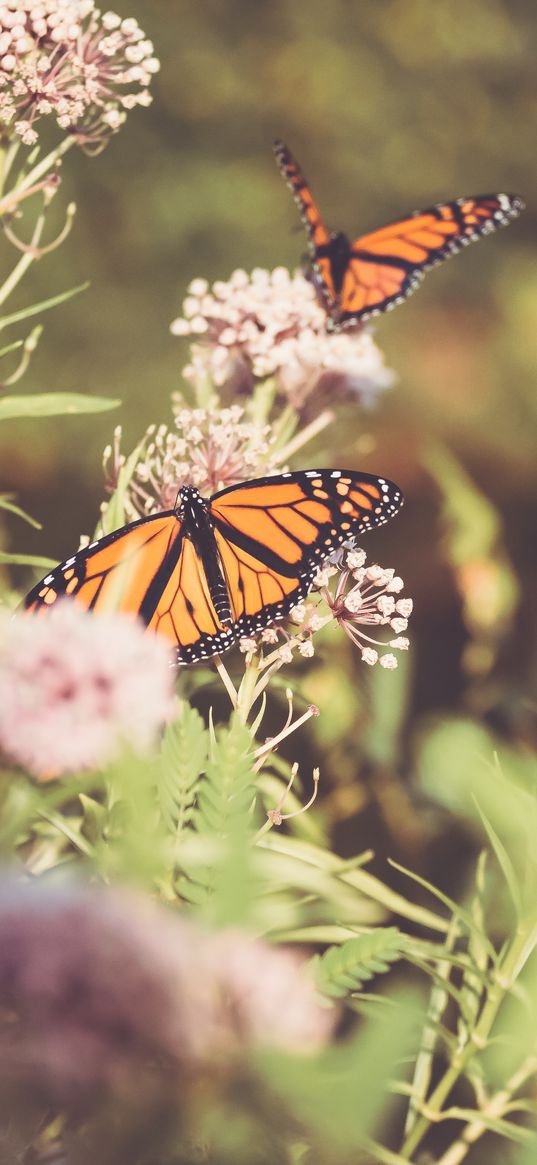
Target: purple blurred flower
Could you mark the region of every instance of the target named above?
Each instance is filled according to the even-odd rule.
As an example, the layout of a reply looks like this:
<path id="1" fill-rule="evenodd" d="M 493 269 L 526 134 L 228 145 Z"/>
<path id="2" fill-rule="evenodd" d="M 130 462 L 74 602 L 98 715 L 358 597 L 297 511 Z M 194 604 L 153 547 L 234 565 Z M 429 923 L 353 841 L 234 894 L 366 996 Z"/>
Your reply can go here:
<path id="1" fill-rule="evenodd" d="M 4 611 L 0 620 L 0 749 L 10 761 L 17 763 L 42 780 L 65 773 L 94 768 L 111 760 L 125 742 L 135 751 L 144 752 L 155 743 L 160 728 L 173 714 L 173 673 L 167 644 L 162 638 L 145 634 L 142 625 L 117 614 L 92 615 L 76 607 L 73 602 L 61 601 L 46 617 L 10 616 Z"/>
<path id="2" fill-rule="evenodd" d="M 110 1089 L 141 1088 L 140 1072 L 160 1064 L 172 1089 L 187 1078 L 232 1068 L 239 1056 L 258 1046 L 277 1046 L 296 1053 L 312 1051 L 328 1039 L 338 1015 L 337 1009 L 322 1007 L 298 957 L 237 932 L 208 933 L 181 914 L 171 914 L 148 899 L 123 890 L 44 882 L 23 885 L 6 876 L 0 883 L 0 1075 L 39 1091 L 53 1102 L 72 1103 Z"/>

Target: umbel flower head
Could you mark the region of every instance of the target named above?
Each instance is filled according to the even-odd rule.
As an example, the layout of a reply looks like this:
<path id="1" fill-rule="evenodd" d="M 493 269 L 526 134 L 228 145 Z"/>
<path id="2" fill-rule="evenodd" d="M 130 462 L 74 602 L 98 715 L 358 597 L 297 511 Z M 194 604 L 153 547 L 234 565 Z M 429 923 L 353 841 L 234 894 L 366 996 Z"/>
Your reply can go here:
<path id="1" fill-rule="evenodd" d="M 274 651 L 264 659 L 264 667 L 278 660 L 285 664 L 291 662 L 295 647 L 301 656 L 308 658 L 314 654 L 314 635 L 334 619 L 351 641 L 360 649 L 362 661 L 371 666 L 377 664 L 388 670 L 396 668 L 398 663 L 395 652 L 408 650 L 410 640 L 404 635 L 413 607 L 412 599 L 401 597 L 404 584 L 393 568 L 384 568 L 377 564 L 366 565 L 366 553 L 353 545 L 337 551 L 329 557 L 318 572 L 314 582 L 316 593 L 295 606 L 290 613 L 291 623 L 295 625 L 294 629 L 274 625 L 260 634 L 261 644 L 274 644 Z M 242 639 L 240 646 L 244 654 L 253 655 L 259 646 L 255 639 Z M 387 637 L 381 639 L 371 634 L 379 628 L 387 629 Z"/>
<path id="2" fill-rule="evenodd" d="M 184 484 L 193 484 L 204 494 L 210 495 L 224 488 L 259 475 L 275 472 L 279 468 L 276 454 L 272 447 L 275 441 L 270 426 L 253 423 L 247 420 L 244 409 L 237 405 L 226 408 L 187 408 L 178 394 L 173 403 L 175 430 L 164 424 L 150 427 L 142 444 L 139 457 L 125 495 L 125 513 L 129 520 L 173 507 L 179 491 Z M 104 465 L 108 493 L 115 490 L 125 457 L 120 448 L 121 430 L 116 428 L 113 444 L 104 450 Z"/>
<path id="3" fill-rule="evenodd" d="M 124 890 L 86 887 L 77 883 L 43 881 L 22 886 L 6 874 L 0 877 L 0 1080 L 35 1089 L 52 1104 L 87 1101 L 105 1091 L 120 1089 L 145 1103 L 145 1085 L 155 1067 L 167 1089 L 184 1090 L 198 1075 L 255 1046 L 276 1046 L 298 1054 L 315 1050 L 329 1038 L 338 1012 L 321 1006 L 301 957 L 236 931 L 207 932 L 182 914 L 171 914 L 148 899 Z"/>
<path id="4" fill-rule="evenodd" d="M 138 104 L 148 105 L 151 99 L 147 88 L 159 65 L 149 41 L 134 18 L 123 19 L 112 11 L 101 13 L 91 0 L 4 0 L 0 5 L 0 121 L 27 145 L 34 145 L 38 139 L 37 123 L 42 116 L 52 115 L 61 129 L 73 135 L 81 146 L 99 149 L 123 123 L 129 110 Z"/>
<path id="5" fill-rule="evenodd" d="M 300 408 L 314 390 L 345 391 L 369 403 L 394 382 L 393 374 L 384 364 L 382 355 L 367 329 L 345 334 L 327 333 L 326 328 L 326 311 L 319 302 L 313 284 L 299 272 L 292 274 L 280 266 L 272 272 L 257 268 L 250 275 L 237 269 L 227 282 L 217 281 L 210 287 L 204 279 L 194 279 L 183 304 L 183 315 L 171 324 L 173 335 L 193 337 L 190 364 L 182 371 L 187 379 L 204 382 L 208 377 L 217 388 L 227 385 L 250 392 L 257 380 L 275 376 L 278 389 L 294 407 Z"/>
<path id="6" fill-rule="evenodd" d="M 49 612 L 46 618 L 2 615 L 0 622 L 0 753 L 42 780 L 63 774 L 91 769 L 109 762 L 126 742 L 133 751 L 144 752 L 155 744 L 160 727 L 173 715 L 173 676 L 168 645 L 161 637 L 145 635 L 142 624 L 116 614 L 88 614 L 66 599 Z"/>

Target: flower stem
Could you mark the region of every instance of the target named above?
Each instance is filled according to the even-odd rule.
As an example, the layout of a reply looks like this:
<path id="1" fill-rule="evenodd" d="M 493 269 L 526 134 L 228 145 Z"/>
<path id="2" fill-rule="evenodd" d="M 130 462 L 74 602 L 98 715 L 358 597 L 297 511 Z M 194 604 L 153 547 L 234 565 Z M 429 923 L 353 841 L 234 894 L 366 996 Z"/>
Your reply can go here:
<path id="1" fill-rule="evenodd" d="M 39 216 L 36 223 L 30 244 L 27 250 L 21 257 L 0 289 L 0 305 L 3 305 L 24 276 L 29 268 L 36 259 L 35 251 L 39 244 L 42 234 L 44 228 L 46 215 L 44 209 Z"/>
<path id="2" fill-rule="evenodd" d="M 489 988 L 486 1000 L 475 1028 L 467 1044 L 455 1054 L 452 1062 L 438 1083 L 427 1103 L 427 1109 L 416 1122 L 404 1143 L 402 1153 L 404 1159 L 410 1161 L 423 1140 L 432 1122 L 440 1116 L 444 1103 L 458 1080 L 476 1053 L 485 1047 L 503 1001 L 511 989 L 520 971 L 530 952 L 530 945 L 533 939 L 533 949 L 537 943 L 534 918 L 520 923 L 512 942 L 506 951 Z"/>
<path id="3" fill-rule="evenodd" d="M 76 144 L 76 138 L 73 136 L 65 139 L 47 155 L 17 184 L 13 196 L 21 194 L 36 183 L 60 161 L 70 148 Z"/>

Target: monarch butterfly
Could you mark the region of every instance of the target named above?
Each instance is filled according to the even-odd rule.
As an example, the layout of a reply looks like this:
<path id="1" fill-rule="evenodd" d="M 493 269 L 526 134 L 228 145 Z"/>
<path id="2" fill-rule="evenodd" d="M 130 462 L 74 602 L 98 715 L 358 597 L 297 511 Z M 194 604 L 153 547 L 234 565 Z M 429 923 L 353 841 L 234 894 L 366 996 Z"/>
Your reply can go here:
<path id="1" fill-rule="evenodd" d="M 105 536 L 64 561 L 31 590 L 23 603 L 30 611 L 43 612 L 61 596 L 69 596 L 86 610 L 113 609 L 141 618 L 150 630 L 167 637 L 175 646 L 178 664 L 196 662 L 228 649 L 238 638 L 252 635 L 284 616 L 310 591 L 315 574 L 325 558 L 351 536 L 386 523 L 404 502 L 399 488 L 388 480 L 364 473 L 328 469 L 286 473 L 231 486 L 205 500 L 194 486 L 186 485 L 180 491 L 174 508 L 140 519 Z"/>
<path id="2" fill-rule="evenodd" d="M 332 233 L 327 230 L 298 164 L 282 141 L 275 141 L 274 148 L 277 164 L 297 203 L 308 237 L 313 266 L 314 280 L 328 313 L 328 330 L 336 330 L 362 322 L 397 305 L 414 292 L 428 270 L 481 236 L 507 224 L 525 208 L 519 196 L 503 193 L 460 198 L 419 211 L 350 242 L 344 233 Z"/>

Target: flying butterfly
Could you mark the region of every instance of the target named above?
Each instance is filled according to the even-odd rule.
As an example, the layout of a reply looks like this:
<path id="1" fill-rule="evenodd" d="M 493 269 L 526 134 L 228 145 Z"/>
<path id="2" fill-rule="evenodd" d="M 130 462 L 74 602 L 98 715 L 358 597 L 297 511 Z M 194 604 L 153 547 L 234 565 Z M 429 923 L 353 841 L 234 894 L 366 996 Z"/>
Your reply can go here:
<path id="1" fill-rule="evenodd" d="M 229 649 L 238 638 L 251 636 L 287 615 L 291 608 L 309 592 L 321 563 L 346 540 L 387 522 L 399 509 L 404 501 L 399 488 L 387 479 L 352 471 L 322 469 L 286 473 L 227 487 L 206 500 L 193 485 L 180 489 L 175 508 L 139 519 L 99 539 L 64 561 L 31 590 L 23 603 L 30 612 L 43 613 L 65 595 L 87 610 L 113 610 L 140 617 L 149 630 L 168 638 L 174 646 L 178 663 L 194 663 Z"/>
<path id="2" fill-rule="evenodd" d="M 277 164 L 297 203 L 308 237 L 315 283 L 328 314 L 328 330 L 338 330 L 355 325 L 396 306 L 415 291 L 427 271 L 480 237 L 506 225 L 525 208 L 519 196 L 504 193 L 463 197 L 419 211 L 351 241 L 344 233 L 327 230 L 299 165 L 283 142 L 275 141 L 274 148 Z"/>

